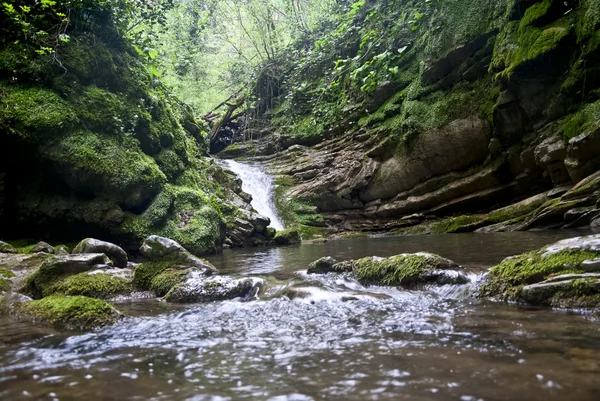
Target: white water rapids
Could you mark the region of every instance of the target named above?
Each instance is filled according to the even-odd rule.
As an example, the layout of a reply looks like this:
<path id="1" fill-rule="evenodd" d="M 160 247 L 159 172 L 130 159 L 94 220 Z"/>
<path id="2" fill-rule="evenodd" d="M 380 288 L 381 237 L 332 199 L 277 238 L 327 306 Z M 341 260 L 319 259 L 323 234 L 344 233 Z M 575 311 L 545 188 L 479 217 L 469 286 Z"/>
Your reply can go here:
<path id="1" fill-rule="evenodd" d="M 275 188 L 272 177 L 267 174 L 262 166 L 255 164 L 254 165 L 242 163 L 234 160 L 225 160 L 224 165 L 239 176 L 242 181 L 242 190 L 252 196 L 251 206 L 261 215 L 268 217 L 271 221 L 270 227 L 280 230 L 284 229 L 284 225 L 280 219 L 273 201 L 273 192 Z"/>

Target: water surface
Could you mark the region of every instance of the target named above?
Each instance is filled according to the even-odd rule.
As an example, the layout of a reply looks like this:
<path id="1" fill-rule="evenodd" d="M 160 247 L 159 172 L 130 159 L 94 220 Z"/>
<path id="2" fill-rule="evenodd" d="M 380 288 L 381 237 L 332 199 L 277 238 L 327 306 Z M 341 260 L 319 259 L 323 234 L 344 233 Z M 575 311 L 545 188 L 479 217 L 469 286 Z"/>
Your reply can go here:
<path id="1" fill-rule="evenodd" d="M 203 305 L 173 306 L 153 300 L 122 303 L 117 307 L 131 315 L 116 325 L 90 333 L 59 333 L 7 318 L 0 319 L 0 399 L 123 400 L 551 400 L 600 400 L 600 322 L 593 315 L 519 307 L 476 300 L 463 295 L 468 286 L 449 286 L 413 291 L 361 286 L 350 277 L 306 275 L 307 263 L 326 254 L 342 259 L 373 255 L 387 256 L 403 252 L 430 251 L 452 259 L 467 267 L 472 277 L 511 254 L 536 248 L 574 233 L 552 232 L 548 233 L 466 234 L 425 237 L 361 238 L 283 248 L 232 251 L 210 259 L 218 268 L 231 274 L 258 275 L 274 285 L 296 285 L 304 288 L 311 295 L 291 300 L 283 296 L 245 302 L 230 301 Z"/>

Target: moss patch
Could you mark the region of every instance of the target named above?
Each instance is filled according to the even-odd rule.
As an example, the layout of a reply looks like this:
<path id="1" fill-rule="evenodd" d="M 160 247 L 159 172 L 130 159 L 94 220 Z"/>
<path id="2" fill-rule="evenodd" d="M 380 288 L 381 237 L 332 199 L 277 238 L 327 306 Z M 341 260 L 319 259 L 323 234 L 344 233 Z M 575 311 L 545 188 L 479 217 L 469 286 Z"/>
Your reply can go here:
<path id="1" fill-rule="evenodd" d="M 61 296 L 51 296 L 39 300 L 20 303 L 15 305 L 16 312 L 20 316 L 26 317 L 41 322 L 50 324 L 58 328 L 87 330 L 116 322 L 121 314 L 111 305 L 101 300 L 97 299 L 80 296 L 67 297 Z"/>
<path id="2" fill-rule="evenodd" d="M 182 282 L 186 278 L 188 274 L 188 270 L 175 269 L 167 268 L 153 277 L 150 284 L 150 288 L 156 295 L 160 297 L 164 296 L 174 287 Z"/>
<path id="3" fill-rule="evenodd" d="M 132 284 L 124 278 L 105 273 L 95 273 L 84 272 L 66 278 L 54 284 L 49 290 L 50 293 L 66 295 L 70 296 L 79 295 L 96 298 L 106 299 L 114 297 L 118 295 L 129 294 L 132 290 Z"/>
<path id="4" fill-rule="evenodd" d="M 354 270 L 357 280 L 363 284 L 368 285 L 372 284 L 377 285 L 400 286 L 416 284 L 438 264 L 442 263 L 442 258 L 436 255 L 405 254 L 383 259 L 381 258 L 368 257 L 357 260 L 354 264 Z"/>

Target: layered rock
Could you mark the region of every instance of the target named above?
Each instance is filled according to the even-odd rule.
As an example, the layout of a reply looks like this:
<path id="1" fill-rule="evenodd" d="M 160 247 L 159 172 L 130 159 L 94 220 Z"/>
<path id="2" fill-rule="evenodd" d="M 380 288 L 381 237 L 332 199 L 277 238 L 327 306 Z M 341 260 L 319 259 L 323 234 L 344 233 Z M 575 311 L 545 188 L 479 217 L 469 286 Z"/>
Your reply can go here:
<path id="1" fill-rule="evenodd" d="M 538 305 L 544 305 L 558 307 L 596 307 L 600 305 L 600 234 L 582 237 L 577 237 L 557 242 L 535 251 L 505 259 L 502 263 L 492 268 L 479 291 L 480 296 L 506 300 L 518 301 Z"/>

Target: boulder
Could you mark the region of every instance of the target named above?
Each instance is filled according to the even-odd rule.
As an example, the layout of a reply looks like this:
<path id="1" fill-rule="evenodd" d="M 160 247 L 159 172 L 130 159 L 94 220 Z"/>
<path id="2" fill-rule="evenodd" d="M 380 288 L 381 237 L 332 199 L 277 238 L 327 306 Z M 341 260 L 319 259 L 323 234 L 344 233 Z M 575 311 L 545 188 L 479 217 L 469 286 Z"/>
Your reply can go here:
<path id="1" fill-rule="evenodd" d="M 17 253 L 17 249 L 15 248 L 11 245 L 5 242 L 1 241 L 0 242 L 0 253 L 9 253 L 13 254 Z"/>
<path id="2" fill-rule="evenodd" d="M 297 244 L 301 242 L 300 237 L 298 230 L 294 229 L 287 229 L 285 230 L 281 230 L 276 232 L 274 239 L 277 245 L 288 245 Z"/>
<path id="3" fill-rule="evenodd" d="M 152 262 L 165 262 L 177 265 L 182 265 L 188 267 L 193 267 L 202 270 L 205 275 L 209 275 L 216 274 L 216 268 L 208 262 L 193 255 L 176 242 L 170 239 L 153 235 L 146 239 L 140 248 L 140 253 L 148 260 Z"/>
<path id="4" fill-rule="evenodd" d="M 387 258 L 375 257 L 368 257 L 357 260 L 354 264 L 354 272 L 357 279 L 362 285 L 377 285 L 411 287 L 428 284 L 462 284 L 467 283 L 468 279 L 456 270 L 460 267 L 452 261 L 433 254 L 420 252 L 413 254 L 402 254 Z"/>
<path id="5" fill-rule="evenodd" d="M 338 263 L 333 257 L 324 257 L 317 260 L 309 265 L 307 272 L 313 274 L 321 274 L 328 273 L 333 271 L 332 266 Z"/>
<path id="6" fill-rule="evenodd" d="M 117 245 L 107 242 L 91 238 L 88 238 L 83 240 L 73 249 L 72 254 L 102 253 L 108 256 L 116 267 L 123 268 L 127 268 L 128 258 L 126 252 Z"/>
<path id="7" fill-rule="evenodd" d="M 101 269 L 93 270 L 65 277 L 52 285 L 45 292 L 49 294 L 58 294 L 70 296 L 74 296 L 78 295 L 102 299 L 110 299 L 122 295 L 130 295 L 133 290 L 132 282 L 133 276 L 133 272 L 128 269 L 113 268 L 115 269 Z"/>
<path id="8" fill-rule="evenodd" d="M 22 319 L 32 320 L 37 323 L 43 323 L 48 324 L 60 329 L 85 330 L 89 330 L 116 322 L 121 316 L 119 312 L 111 305 L 102 300 L 80 296 L 67 297 L 63 296 L 50 296 L 40 300 L 16 302 L 11 305 L 11 313 Z"/>
<path id="9" fill-rule="evenodd" d="M 182 282 L 176 285 L 164 296 L 165 301 L 181 303 L 208 302 L 224 300 L 248 296 L 255 284 L 253 280 L 249 279 L 236 279 L 226 276 L 215 276 L 208 278 L 196 271 L 190 271 Z"/>
<path id="10" fill-rule="evenodd" d="M 525 286 L 521 289 L 518 296 L 520 300 L 533 305 L 541 305 L 557 307 L 573 307 L 577 308 L 588 307 L 596 307 L 600 306 L 600 273 L 586 273 L 584 274 L 566 274 L 553 277 L 542 282 Z"/>
<path id="11" fill-rule="evenodd" d="M 22 289 L 25 294 L 30 295 L 35 298 L 41 298 L 54 292 L 54 285 L 64 277 L 81 273 L 100 268 L 109 268 L 112 262 L 105 254 L 77 254 L 75 255 L 55 255 L 49 258 L 42 263 L 39 268 L 26 278 L 24 287 Z"/>
<path id="12" fill-rule="evenodd" d="M 551 296 L 540 301 L 539 291 L 546 288 L 559 288 L 558 285 L 546 285 L 557 282 L 552 277 L 573 274 L 600 273 L 600 234 L 581 237 L 576 237 L 560 241 L 540 249 L 523 254 L 507 258 L 498 265 L 494 266 L 490 271 L 479 291 L 480 296 L 504 300 L 532 302 L 537 304 L 546 302 Z M 536 287 L 528 287 L 535 284 L 544 284 Z M 573 278 L 569 276 L 565 280 Z M 525 292 L 521 291 L 526 288 Z"/>
<path id="13" fill-rule="evenodd" d="M 40 241 L 31 249 L 31 253 L 40 253 L 42 252 L 52 254 L 55 252 L 54 248 L 46 242 Z"/>

